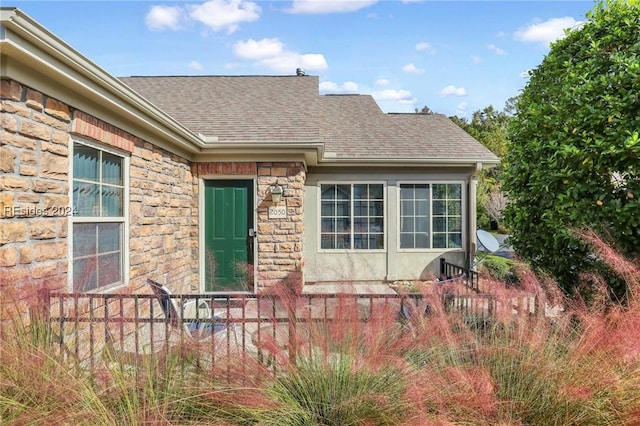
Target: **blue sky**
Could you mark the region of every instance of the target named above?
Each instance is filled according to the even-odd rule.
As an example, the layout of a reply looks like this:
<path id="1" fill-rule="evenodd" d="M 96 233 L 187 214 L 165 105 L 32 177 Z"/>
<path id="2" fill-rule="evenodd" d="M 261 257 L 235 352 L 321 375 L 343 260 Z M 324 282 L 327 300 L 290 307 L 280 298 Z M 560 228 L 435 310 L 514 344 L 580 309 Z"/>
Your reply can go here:
<path id="1" fill-rule="evenodd" d="M 115 76 L 148 75 L 254 75 L 295 74 L 296 67 L 303 67 L 308 74 L 320 76 L 320 93 L 371 93 L 385 112 L 410 112 L 427 104 L 434 111 L 449 115 L 469 116 L 474 111 L 489 105 L 501 108 L 509 97 L 517 95 L 526 83 L 526 71 L 539 65 L 548 51 L 550 42 L 562 36 L 562 28 L 578 26 L 593 5 L 593 1 L 444 1 L 306 0 L 272 1 L 226 0 L 162 1 L 4 1 L 2 6 L 17 6 L 91 60 Z"/>

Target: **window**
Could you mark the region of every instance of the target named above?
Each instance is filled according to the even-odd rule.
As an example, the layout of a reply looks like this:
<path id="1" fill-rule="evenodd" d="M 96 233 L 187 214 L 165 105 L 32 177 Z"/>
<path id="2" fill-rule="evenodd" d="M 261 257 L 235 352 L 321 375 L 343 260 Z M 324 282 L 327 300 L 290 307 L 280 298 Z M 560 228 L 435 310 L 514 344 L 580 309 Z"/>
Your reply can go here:
<path id="1" fill-rule="evenodd" d="M 73 249 L 72 258 L 73 292 L 83 292 L 99 289 L 123 283 L 124 233 L 125 157 L 114 153 L 76 142 L 73 146 L 73 159 L 72 172 L 73 188 L 72 199 L 74 215 L 72 221 L 72 241 Z"/>
<path id="2" fill-rule="evenodd" d="M 430 248 L 429 238 L 430 222 L 429 208 L 430 209 L 429 194 L 430 186 L 427 184 L 403 184 L 400 189 L 401 193 L 401 230 L 400 234 L 401 248 Z"/>
<path id="3" fill-rule="evenodd" d="M 456 183 L 435 183 L 429 184 L 422 183 L 418 184 L 400 184 L 400 248 L 405 249 L 430 248 L 460 248 L 462 244 L 462 184 Z"/>
<path id="4" fill-rule="evenodd" d="M 321 189 L 321 249 L 348 249 L 367 250 L 384 249 L 384 188 L 382 184 L 322 184 Z"/>

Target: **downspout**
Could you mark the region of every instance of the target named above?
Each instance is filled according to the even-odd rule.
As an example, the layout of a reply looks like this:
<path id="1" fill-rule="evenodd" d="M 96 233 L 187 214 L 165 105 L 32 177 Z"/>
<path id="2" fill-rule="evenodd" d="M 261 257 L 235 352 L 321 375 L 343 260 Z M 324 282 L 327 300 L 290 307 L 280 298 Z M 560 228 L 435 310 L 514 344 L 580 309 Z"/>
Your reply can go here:
<path id="1" fill-rule="evenodd" d="M 473 266 L 473 260 L 477 249 L 476 234 L 477 221 L 476 217 L 477 215 L 476 203 L 478 178 L 479 174 L 483 167 L 482 162 L 477 162 L 474 170 L 469 177 L 467 184 L 468 197 L 467 214 L 467 223 L 468 235 L 466 247 L 466 268 L 470 271 Z"/>

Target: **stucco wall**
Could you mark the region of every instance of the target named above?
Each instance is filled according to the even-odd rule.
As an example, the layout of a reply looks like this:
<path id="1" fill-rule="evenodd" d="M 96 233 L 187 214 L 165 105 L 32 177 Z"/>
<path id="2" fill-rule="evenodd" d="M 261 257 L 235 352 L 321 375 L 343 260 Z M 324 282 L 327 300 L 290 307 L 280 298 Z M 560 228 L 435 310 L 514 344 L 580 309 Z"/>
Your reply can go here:
<path id="1" fill-rule="evenodd" d="M 399 199 L 399 184 L 409 182 L 440 181 L 463 183 L 463 212 L 468 210 L 466 183 L 467 183 L 472 170 L 455 170 L 437 169 L 428 171 L 416 169 L 383 169 L 378 171 L 356 169 L 346 170 L 316 168 L 310 170 L 305 187 L 305 198 L 306 212 L 304 220 L 305 230 L 304 246 L 305 264 L 305 277 L 307 282 L 344 281 L 350 282 L 365 281 L 387 281 L 425 279 L 437 275 L 439 268 L 439 258 L 444 256 L 448 261 L 464 266 L 466 239 L 468 226 L 463 216 L 463 249 L 427 249 L 405 250 L 399 249 Z M 350 250 L 333 251 L 321 250 L 319 241 L 320 229 L 320 183 L 383 183 L 385 190 L 385 249 L 380 251 Z"/>

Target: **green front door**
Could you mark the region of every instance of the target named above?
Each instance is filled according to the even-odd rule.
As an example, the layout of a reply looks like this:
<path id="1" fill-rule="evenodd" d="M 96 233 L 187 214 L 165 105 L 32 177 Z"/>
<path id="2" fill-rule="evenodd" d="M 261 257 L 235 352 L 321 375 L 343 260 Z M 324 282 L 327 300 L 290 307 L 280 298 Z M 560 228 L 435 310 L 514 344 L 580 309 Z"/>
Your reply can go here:
<path id="1" fill-rule="evenodd" d="M 205 182 L 205 291 L 253 291 L 252 273 L 253 267 L 253 237 L 249 235 L 253 227 L 253 182 L 249 180 L 210 180 Z"/>

